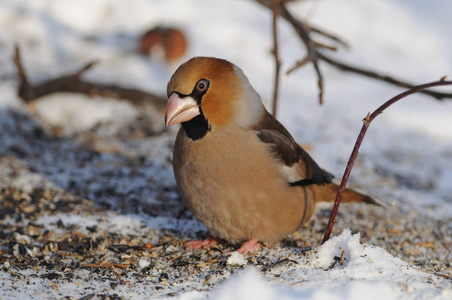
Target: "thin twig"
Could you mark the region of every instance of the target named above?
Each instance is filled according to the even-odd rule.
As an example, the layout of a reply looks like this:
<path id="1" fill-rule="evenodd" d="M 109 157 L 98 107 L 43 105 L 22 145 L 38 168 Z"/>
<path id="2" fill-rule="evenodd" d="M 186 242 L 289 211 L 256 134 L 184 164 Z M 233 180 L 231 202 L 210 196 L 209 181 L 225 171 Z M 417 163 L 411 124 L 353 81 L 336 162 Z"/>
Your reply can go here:
<path id="1" fill-rule="evenodd" d="M 317 75 L 318 80 L 319 94 L 319 103 L 323 105 L 323 92 L 324 88 L 323 79 L 318 63 L 319 55 L 318 57 L 318 52 L 315 47 L 309 35 L 309 32 L 305 25 L 297 20 L 293 16 L 282 2 L 280 2 L 279 9 L 282 16 L 292 24 L 299 37 L 301 38 L 306 47 L 310 60 L 313 65 Z"/>
<path id="2" fill-rule="evenodd" d="M 288 75 L 297 69 L 303 66 L 312 60 L 311 59 L 309 56 L 306 56 L 305 58 L 299 61 L 297 61 L 295 66 L 290 69 L 286 72 L 286 75 Z"/>
<path id="3" fill-rule="evenodd" d="M 326 49 L 332 51 L 336 51 L 339 49 L 335 46 L 327 45 L 323 43 L 314 41 L 312 41 L 314 48 L 321 48 Z"/>
<path id="4" fill-rule="evenodd" d="M 13 56 L 13 61 L 17 69 L 17 72 L 20 79 L 20 84 L 18 88 L 18 94 L 23 98 L 21 95 L 26 94 L 26 91 L 28 91 L 30 87 L 26 72 L 22 64 L 20 49 L 17 45 L 15 48 L 14 58 Z"/>
<path id="5" fill-rule="evenodd" d="M 337 193 L 334 204 L 327 227 L 325 231 L 324 237 L 322 243 L 325 243 L 329 238 L 333 227 L 335 222 L 336 216 L 342 197 L 344 191 L 352 169 L 355 161 L 358 155 L 359 149 L 361 145 L 368 128 L 373 120 L 387 108 L 394 103 L 403 98 L 412 94 L 420 92 L 428 88 L 436 86 L 452 85 L 452 81 L 446 81 L 444 77 L 437 81 L 433 82 L 416 86 L 411 89 L 400 94 L 387 101 L 372 113 L 367 115 L 363 120 L 363 125 L 352 152 L 350 158 L 348 162 Z"/>
<path id="6" fill-rule="evenodd" d="M 279 0 L 272 0 L 273 8 L 272 6 L 273 12 L 273 20 L 272 24 L 273 30 L 273 53 L 275 61 L 275 73 L 274 88 L 273 99 L 272 114 L 276 117 L 277 112 L 278 94 L 279 82 L 279 78 L 281 63 L 279 59 L 278 48 L 277 22 L 279 11 L 278 7 L 279 5 Z"/>
<path id="7" fill-rule="evenodd" d="M 78 71 L 72 75 L 72 76 L 76 78 L 80 78 L 81 75 L 86 71 L 90 69 L 94 66 L 100 62 L 97 60 L 93 61 L 88 63 Z"/>
<path id="8" fill-rule="evenodd" d="M 340 262 L 339 260 L 341 266 L 342 264 L 343 266 L 343 262 L 345 257 L 345 250 L 343 250 L 341 251 Z"/>
<path id="9" fill-rule="evenodd" d="M 16 66 L 18 73 L 19 76 L 23 85 L 28 85 L 28 79 L 24 68 L 21 61 L 21 57 L 20 50 L 18 46 L 16 46 L 15 49 L 15 54 L 13 60 L 13 61 Z"/>
<path id="10" fill-rule="evenodd" d="M 355 73 L 371 78 L 377 79 L 397 86 L 410 89 L 415 87 L 416 85 L 400 80 L 401 79 L 396 79 L 390 76 L 377 73 L 377 72 L 366 69 L 360 68 L 343 63 L 329 57 L 319 52 L 319 58 L 324 61 L 337 68 L 344 71 Z M 432 91 L 428 90 L 420 91 L 421 93 L 431 96 L 439 100 L 443 100 L 446 98 L 452 98 L 452 93 L 445 93 Z"/>
<path id="11" fill-rule="evenodd" d="M 309 31 L 312 32 L 322 35 L 340 44 L 346 48 L 350 48 L 349 44 L 342 39 L 337 36 L 319 29 L 311 26 L 310 24 L 309 26 Z"/>
<path id="12" fill-rule="evenodd" d="M 331 33 L 325 31 L 325 30 L 321 29 L 309 24 L 304 24 L 305 28 L 306 27 L 307 31 L 317 33 L 315 34 L 321 35 L 345 47 L 345 48 L 349 48 L 349 44 L 344 40 L 338 36 Z M 254 0 L 258 3 L 270 9 L 272 9 L 272 1 L 274 0 Z M 290 1 L 284 0 L 282 2 L 286 3 Z"/>

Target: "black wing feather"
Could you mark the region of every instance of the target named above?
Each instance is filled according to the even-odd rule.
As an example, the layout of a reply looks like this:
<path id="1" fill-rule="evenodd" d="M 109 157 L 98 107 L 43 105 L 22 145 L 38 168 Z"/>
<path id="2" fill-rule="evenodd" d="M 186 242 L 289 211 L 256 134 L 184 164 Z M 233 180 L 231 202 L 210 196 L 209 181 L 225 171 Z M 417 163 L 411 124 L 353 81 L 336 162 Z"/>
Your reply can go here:
<path id="1" fill-rule="evenodd" d="M 332 174 L 320 168 L 314 160 L 310 156 L 293 138 L 290 134 L 273 116 L 266 112 L 266 114 L 255 128 L 258 138 L 263 142 L 271 145 L 271 154 L 287 166 L 291 168 L 294 164 L 302 162 L 305 169 L 306 178 L 290 183 L 291 186 L 303 186 L 313 184 L 323 185 L 325 183 L 331 183 L 333 176 Z"/>

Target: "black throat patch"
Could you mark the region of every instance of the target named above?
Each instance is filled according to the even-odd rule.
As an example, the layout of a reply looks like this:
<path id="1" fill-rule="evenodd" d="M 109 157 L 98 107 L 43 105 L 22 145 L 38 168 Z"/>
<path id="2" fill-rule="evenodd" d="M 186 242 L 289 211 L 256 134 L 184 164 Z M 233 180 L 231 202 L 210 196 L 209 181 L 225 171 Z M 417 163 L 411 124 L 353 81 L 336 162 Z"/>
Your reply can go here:
<path id="1" fill-rule="evenodd" d="M 207 133 L 211 129 L 209 124 L 201 110 L 201 114 L 188 121 L 184 122 L 181 123 L 181 124 L 185 131 L 187 136 L 194 141 L 195 141 L 204 137 Z"/>

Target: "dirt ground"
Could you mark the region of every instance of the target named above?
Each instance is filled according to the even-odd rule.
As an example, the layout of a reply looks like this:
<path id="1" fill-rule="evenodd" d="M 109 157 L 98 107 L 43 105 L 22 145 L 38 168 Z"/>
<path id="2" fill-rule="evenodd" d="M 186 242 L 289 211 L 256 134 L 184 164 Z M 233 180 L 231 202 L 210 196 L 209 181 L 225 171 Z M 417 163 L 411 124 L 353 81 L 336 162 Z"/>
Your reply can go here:
<path id="1" fill-rule="evenodd" d="M 175 132 L 149 132 L 142 123 L 129 124 L 113 134 L 109 133 L 102 127 L 67 137 L 58 129 L 46 127 L 24 113 L 5 110 L 0 117 L 2 123 L 0 153 L 0 267 L 15 284 L 6 286 L 12 290 L 34 284 L 36 280 L 43 281 L 55 291 L 62 285 L 70 283 L 84 285 L 84 291 L 75 296 L 60 294 L 61 297 L 88 299 L 94 297 L 98 285 L 106 285 L 104 294 L 96 292 L 97 297 L 105 299 L 121 298 L 114 291 L 129 283 L 131 278 L 148 283 L 152 295 L 171 296 L 188 289 L 188 281 L 198 281 L 199 290 L 209 290 L 222 280 L 224 274 L 232 274 L 243 267 L 226 264 L 225 251 L 234 249 L 234 245 L 224 245 L 191 253 L 183 252 L 182 244 L 189 238 L 208 236 L 202 226 L 193 226 L 196 222 L 179 197 L 171 172 L 171 149 Z M 452 223 L 450 219 L 440 220 L 427 217 L 414 210 L 396 206 L 378 207 L 363 205 L 342 205 L 333 234 L 337 234 L 347 227 L 362 234 L 361 241 L 377 246 L 427 272 L 452 281 Z M 298 232 L 273 245 L 247 256 L 248 263 L 260 266 L 263 272 L 281 264 L 293 263 L 292 259 L 279 259 L 287 254 L 302 255 L 319 245 L 330 213 L 329 209 L 320 209 L 314 219 Z M 145 224 L 134 231 L 108 231 L 112 216 L 125 216 L 142 220 L 160 218 L 174 222 L 176 226 L 161 225 L 154 228 Z M 85 225 L 76 222 L 77 218 L 95 220 L 94 225 Z M 33 295 L 38 298 L 43 295 L 35 291 Z"/>

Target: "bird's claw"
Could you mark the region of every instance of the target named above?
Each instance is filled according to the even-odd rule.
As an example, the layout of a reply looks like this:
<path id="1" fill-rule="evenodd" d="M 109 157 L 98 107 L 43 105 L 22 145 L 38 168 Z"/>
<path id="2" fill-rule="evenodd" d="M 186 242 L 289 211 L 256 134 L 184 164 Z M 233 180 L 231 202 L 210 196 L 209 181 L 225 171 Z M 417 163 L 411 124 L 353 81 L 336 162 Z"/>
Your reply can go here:
<path id="1" fill-rule="evenodd" d="M 234 252 L 237 252 L 243 255 L 245 255 L 249 252 L 253 251 L 258 250 L 262 247 L 261 246 L 256 239 L 250 239 L 250 240 L 244 243 L 240 246 L 240 248 L 235 251 L 230 252 L 226 253 L 226 255 L 230 255 Z"/>
<path id="2" fill-rule="evenodd" d="M 209 248 L 217 244 L 217 243 L 221 240 L 213 237 L 210 237 L 204 240 L 197 240 L 186 242 L 184 245 L 186 251 L 202 248 L 205 249 L 205 248 Z"/>

